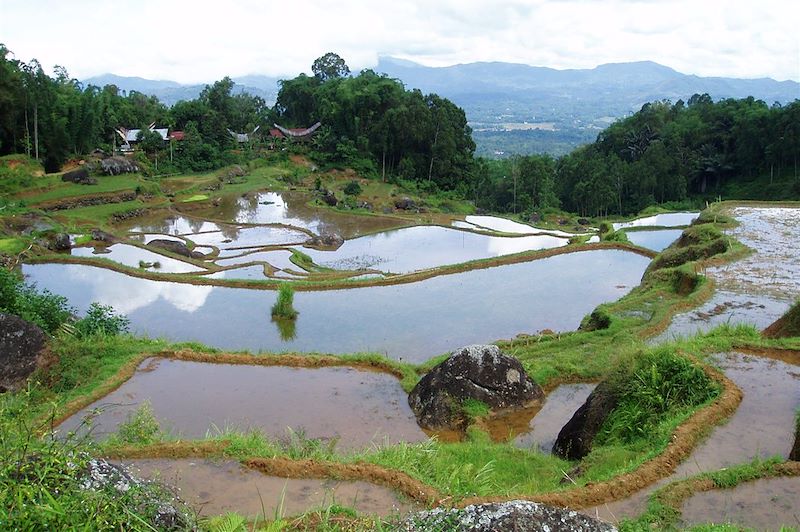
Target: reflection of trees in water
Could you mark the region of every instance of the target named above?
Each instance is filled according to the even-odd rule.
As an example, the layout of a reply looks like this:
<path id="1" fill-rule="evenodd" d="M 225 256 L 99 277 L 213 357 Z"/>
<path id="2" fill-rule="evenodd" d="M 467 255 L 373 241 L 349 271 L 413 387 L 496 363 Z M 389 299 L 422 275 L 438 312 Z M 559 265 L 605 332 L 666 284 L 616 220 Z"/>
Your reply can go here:
<path id="1" fill-rule="evenodd" d="M 271 322 L 275 323 L 278 329 L 280 337 L 282 341 L 287 342 L 294 340 L 296 337 L 296 320 L 290 319 L 275 318 L 273 317 Z"/>
<path id="2" fill-rule="evenodd" d="M 192 232 L 196 233 L 202 230 L 202 228 L 206 221 L 201 219 L 186 218 L 188 224 L 192 231 Z"/>
<path id="3" fill-rule="evenodd" d="M 220 231 L 223 236 L 227 239 L 235 241 L 239 239 L 240 232 L 240 228 L 238 226 L 228 225 L 220 225 Z"/>

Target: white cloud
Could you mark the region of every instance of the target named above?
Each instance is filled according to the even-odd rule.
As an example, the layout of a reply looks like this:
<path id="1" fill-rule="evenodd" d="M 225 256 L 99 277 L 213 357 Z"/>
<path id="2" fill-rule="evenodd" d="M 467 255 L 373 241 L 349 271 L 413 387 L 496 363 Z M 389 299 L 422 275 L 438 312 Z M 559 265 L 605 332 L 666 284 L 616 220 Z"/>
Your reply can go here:
<path id="1" fill-rule="evenodd" d="M 586 1 L 502 0 L 494 3 L 481 0 L 340 0 L 306 0 L 299 2 L 248 0 L 225 3 L 182 0 L 169 1 L 141 0 L 127 5 L 98 0 L 53 1 L 1 0 L 0 38 L 23 61 L 36 57 L 47 67 L 60 63 L 79 79 L 104 72 L 189 82 L 212 81 L 225 75 L 262 74 L 291 76 L 308 69 L 315 58 L 331 50 L 343 56 L 353 70 L 376 65 L 378 54 L 399 56 L 436 66 L 473 61 L 506 61 L 558 68 L 589 68 L 606 63 L 651 59 L 686 73 L 738 77 L 769 77 L 800 80 L 800 43 L 794 24 L 800 17 L 800 9 L 793 0 L 764 0 L 759 3 L 718 0 Z"/>

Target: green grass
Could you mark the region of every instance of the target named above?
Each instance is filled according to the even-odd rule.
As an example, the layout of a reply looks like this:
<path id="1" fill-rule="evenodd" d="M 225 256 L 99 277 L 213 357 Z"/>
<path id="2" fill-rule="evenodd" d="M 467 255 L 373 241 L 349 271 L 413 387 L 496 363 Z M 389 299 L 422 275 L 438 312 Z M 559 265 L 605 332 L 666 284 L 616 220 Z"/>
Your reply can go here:
<path id="1" fill-rule="evenodd" d="M 272 318 L 277 319 L 293 320 L 297 318 L 298 313 L 293 306 L 294 290 L 290 284 L 286 283 L 281 283 L 278 290 L 277 299 L 271 310 Z"/>
<path id="2" fill-rule="evenodd" d="M 95 194 L 128 191 L 133 191 L 140 185 L 147 182 L 138 174 L 123 174 L 116 176 L 99 176 L 95 178 L 99 181 L 96 185 L 81 185 L 73 183 L 62 182 L 59 176 L 46 176 L 37 180 L 37 186 L 48 187 L 40 193 L 25 196 L 25 200 L 30 203 L 39 203 L 52 200 L 75 198 L 82 196 Z"/>
<path id="3" fill-rule="evenodd" d="M 20 253 L 28 247 L 28 243 L 25 239 L 21 238 L 0 238 L 0 253 L 3 253 L 11 255 L 15 255 Z"/>
<path id="4" fill-rule="evenodd" d="M 181 200 L 184 203 L 197 202 L 206 200 L 210 197 L 206 194 L 196 194 Z"/>

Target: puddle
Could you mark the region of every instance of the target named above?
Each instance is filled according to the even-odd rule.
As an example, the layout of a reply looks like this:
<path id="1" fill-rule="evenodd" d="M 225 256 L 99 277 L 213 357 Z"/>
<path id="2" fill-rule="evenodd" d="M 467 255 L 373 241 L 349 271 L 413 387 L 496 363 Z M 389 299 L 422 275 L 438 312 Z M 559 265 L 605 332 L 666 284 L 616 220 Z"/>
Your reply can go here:
<path id="1" fill-rule="evenodd" d="M 335 448 L 346 451 L 388 443 L 424 441 L 427 437 L 417 424 L 405 394 L 395 376 L 346 368 L 299 369 L 295 368 L 203 363 L 153 358 L 144 361 L 131 378 L 115 391 L 72 416 L 59 426 L 60 431 L 74 431 L 95 408 L 101 411 L 92 421 L 92 435 L 99 441 L 111 433 L 145 401 L 149 401 L 162 429 L 183 439 L 198 439 L 228 428 L 261 430 L 272 438 L 288 439 L 292 430 L 309 438 L 338 439 Z"/>
<path id="2" fill-rule="evenodd" d="M 678 213 L 668 213 L 639 218 L 631 221 L 613 223 L 612 226 L 616 230 L 633 227 L 676 227 L 689 225 L 699 216 L 699 212 L 682 212 Z"/>
<path id="3" fill-rule="evenodd" d="M 408 223 L 400 219 L 373 215 L 356 215 L 339 212 L 324 208 L 316 208 L 307 204 L 311 196 L 297 192 L 264 192 L 243 197 L 231 196 L 223 197 L 219 206 L 195 212 L 209 218 L 234 221 L 238 223 L 259 224 L 271 224 L 278 223 L 306 229 L 316 234 L 327 233 L 334 233 L 346 238 L 352 238 L 362 234 L 383 231 L 405 225 Z"/>
<path id="4" fill-rule="evenodd" d="M 682 520 L 687 526 L 706 523 L 729 523 L 742 527 L 747 527 L 759 530 L 777 530 L 783 525 L 791 527 L 800 527 L 800 508 L 798 502 L 800 495 L 800 477 L 786 477 L 760 480 L 749 482 L 732 489 L 723 489 L 695 494 L 685 502 L 682 511 Z"/>
<path id="5" fill-rule="evenodd" d="M 755 251 L 745 258 L 719 267 L 707 269 L 705 273 L 717 282 L 717 291 L 710 301 L 699 308 L 674 317 L 668 329 L 658 337 L 650 341 L 656 342 L 700 331 L 705 331 L 722 323 L 751 323 L 762 329 L 783 315 L 800 295 L 800 249 L 796 243 L 797 229 L 800 224 L 800 209 L 784 208 L 762 208 L 736 207 L 730 212 L 741 224 L 727 232 Z"/>
<path id="6" fill-rule="evenodd" d="M 547 397 L 541 409 L 530 422 L 530 431 L 518 436 L 513 440 L 513 444 L 518 447 L 529 448 L 536 446 L 545 453 L 550 453 L 560 430 L 590 395 L 596 384 L 580 383 L 557 386 Z"/>
<path id="7" fill-rule="evenodd" d="M 118 223 L 116 227 L 132 232 L 174 235 L 190 234 L 204 232 L 210 232 L 223 230 L 221 226 L 211 222 L 197 218 L 193 218 L 177 215 L 171 215 L 162 213 L 154 215 L 138 217 Z"/>
<path id="8" fill-rule="evenodd" d="M 57 264 L 23 265 L 28 282 L 36 282 L 38 287 L 65 296 L 82 313 L 92 301 L 111 306 L 130 317 L 132 332 L 179 341 L 198 341 L 217 348 L 277 351 L 293 350 L 340 353 L 372 351 L 411 362 L 420 362 L 470 343 L 484 343 L 546 329 L 561 331 L 576 329 L 583 317 L 603 302 L 617 300 L 638 283 L 649 259 L 619 250 L 593 250 L 560 255 L 544 259 L 442 276 L 402 285 L 295 293 L 295 307 L 299 312 L 294 339 L 285 342 L 269 314 L 276 297 L 275 291 L 242 289 L 161 282 L 129 277 L 109 270 L 81 265 Z"/>
<path id="9" fill-rule="evenodd" d="M 178 496 L 206 517 L 235 512 L 251 518 L 273 519 L 277 516 L 289 517 L 334 503 L 353 508 L 362 513 L 386 516 L 397 513 L 403 513 L 414 509 L 410 503 L 403 501 L 391 489 L 361 481 L 343 481 L 316 479 L 287 479 L 266 475 L 249 469 L 235 462 L 185 459 L 177 460 L 154 459 L 118 460 L 138 476 L 149 479 L 156 479 L 176 489 Z"/>
<path id="10" fill-rule="evenodd" d="M 592 516 L 597 512 L 602 519 L 614 521 L 623 517 L 633 517 L 644 511 L 647 497 L 657 488 L 679 479 L 695 475 L 702 472 L 718 470 L 733 465 L 748 462 L 758 457 L 788 456 L 794 440 L 795 415 L 800 403 L 800 368 L 782 361 L 736 353 L 714 355 L 714 359 L 728 377 L 743 391 L 744 397 L 736 412 L 726 424 L 714 428 L 710 436 L 698 446 L 686 460 L 678 466 L 672 476 L 662 480 L 629 498 L 585 511 Z"/>
<path id="11" fill-rule="evenodd" d="M 182 261 L 127 244 L 118 243 L 105 248 L 98 248 L 104 252 L 95 253 L 95 248 L 89 247 L 77 247 L 71 249 L 71 255 L 79 257 L 102 258 L 112 260 L 123 265 L 136 268 L 140 267 L 140 261 L 153 264 L 158 263 L 159 267 L 152 266 L 144 269 L 155 272 L 172 273 L 204 272 L 204 269 Z"/>
<path id="12" fill-rule="evenodd" d="M 632 231 L 626 232 L 627 237 L 630 242 L 636 245 L 659 252 L 666 248 L 681 236 L 683 230 L 656 230 L 652 231 Z"/>
<path id="13" fill-rule="evenodd" d="M 302 249 L 316 263 L 330 268 L 350 270 L 375 268 L 385 272 L 404 273 L 447 265 L 527 251 L 564 246 L 569 243 L 566 239 L 545 235 L 514 237 L 495 237 L 437 226 L 416 226 L 366 236 L 347 241 L 335 251 L 321 251 L 313 249 Z"/>

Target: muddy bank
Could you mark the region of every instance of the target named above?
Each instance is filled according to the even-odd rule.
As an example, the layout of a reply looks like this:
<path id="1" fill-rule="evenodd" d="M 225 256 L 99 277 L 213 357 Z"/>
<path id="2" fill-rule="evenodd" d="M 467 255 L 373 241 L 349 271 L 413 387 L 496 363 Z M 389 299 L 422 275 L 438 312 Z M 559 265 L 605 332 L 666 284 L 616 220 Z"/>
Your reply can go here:
<path id="1" fill-rule="evenodd" d="M 250 518 L 272 519 L 276 517 L 297 515 L 307 511 L 336 504 L 354 508 L 359 512 L 384 516 L 406 512 L 414 508 L 411 503 L 387 488 L 362 481 L 341 481 L 326 479 L 294 479 L 269 476 L 231 461 L 217 461 L 197 459 L 167 460 L 163 459 L 118 460 L 139 476 L 149 479 L 158 479 L 177 491 L 178 496 L 200 512 L 201 516 L 212 516 L 234 511 Z"/>
<path id="2" fill-rule="evenodd" d="M 112 433 L 147 400 L 162 430 L 182 438 L 196 439 L 221 433 L 228 429 L 244 430 L 257 429 L 271 437 L 289 442 L 294 438 L 320 438 L 344 451 L 388 443 L 424 441 L 427 437 L 418 426 L 407 402 L 406 395 L 394 376 L 342 367 L 310 369 L 204 363 L 167 359 L 151 358 L 145 360 L 130 379 L 113 392 L 84 408 L 63 422 L 58 429 L 63 432 L 74 430 L 87 431 L 96 439 L 103 439 Z M 80 426 L 86 417 L 91 418 L 91 428 Z"/>

